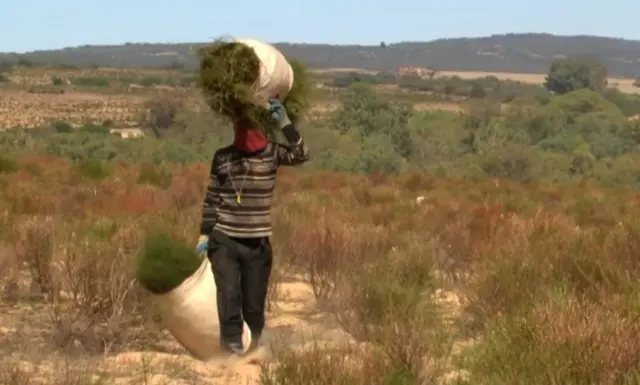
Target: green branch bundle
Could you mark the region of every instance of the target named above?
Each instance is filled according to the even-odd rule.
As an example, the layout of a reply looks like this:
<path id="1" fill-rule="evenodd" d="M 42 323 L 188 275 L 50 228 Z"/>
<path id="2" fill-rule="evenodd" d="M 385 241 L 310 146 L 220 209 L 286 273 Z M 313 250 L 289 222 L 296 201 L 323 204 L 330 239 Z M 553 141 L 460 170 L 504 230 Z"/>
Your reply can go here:
<path id="1" fill-rule="evenodd" d="M 199 85 L 207 103 L 211 110 L 233 121 L 245 121 L 268 132 L 274 128 L 266 108 L 254 105 L 252 101 L 253 86 L 260 76 L 260 61 L 252 48 L 239 42 L 217 41 L 200 49 Z M 294 77 L 293 87 L 286 98 L 282 101 L 291 119 L 295 121 L 301 117 L 309 105 L 310 82 L 305 66 L 298 61 L 287 59 L 292 68 Z"/>
<path id="2" fill-rule="evenodd" d="M 144 288 L 155 294 L 165 294 L 175 289 L 183 283 L 186 279 L 194 274 L 200 267 L 203 261 L 203 257 L 199 255 L 191 248 L 164 232 L 157 232 L 149 235 L 146 240 L 138 256 L 135 273 L 138 281 Z"/>

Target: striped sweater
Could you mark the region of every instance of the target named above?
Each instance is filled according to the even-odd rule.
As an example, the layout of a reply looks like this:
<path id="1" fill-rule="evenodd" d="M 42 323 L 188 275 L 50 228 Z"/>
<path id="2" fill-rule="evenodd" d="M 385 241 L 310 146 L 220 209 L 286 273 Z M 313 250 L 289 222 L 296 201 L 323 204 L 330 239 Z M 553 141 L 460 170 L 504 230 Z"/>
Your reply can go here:
<path id="1" fill-rule="evenodd" d="M 305 162 L 309 159 L 308 148 L 292 123 L 283 129 L 284 135 L 290 145 L 286 146 L 270 142 L 265 149 L 253 154 L 245 154 L 232 146 L 222 148 L 215 152 L 212 162 L 209 183 L 203 205 L 201 228 L 201 235 L 210 235 L 215 229 L 230 237 L 243 238 L 255 238 L 272 236 L 271 209 L 277 169 L 279 165 L 294 166 Z"/>

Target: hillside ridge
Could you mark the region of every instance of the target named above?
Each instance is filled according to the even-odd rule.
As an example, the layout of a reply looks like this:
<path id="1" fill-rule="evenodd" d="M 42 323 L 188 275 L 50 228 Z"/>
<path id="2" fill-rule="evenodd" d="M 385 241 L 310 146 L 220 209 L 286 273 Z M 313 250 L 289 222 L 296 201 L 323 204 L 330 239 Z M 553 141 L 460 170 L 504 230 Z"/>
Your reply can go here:
<path id="1" fill-rule="evenodd" d="M 581 35 L 567 36 L 538 33 L 524 33 L 465 38 L 447 38 L 424 42 L 403 42 L 375 45 L 343 45 L 292 43 L 274 43 L 286 55 L 302 61 L 312 68 L 358 68 L 380 71 L 392 71 L 401 66 L 420 66 L 438 70 L 537 73 L 545 73 L 553 59 L 571 56 L 579 56 L 599 61 L 607 67 L 610 75 L 634 78 L 640 76 L 640 41 L 608 37 Z M 194 49 L 206 43 L 129 43 L 121 45 L 106 46 L 90 45 L 52 50 L 34 51 L 21 54 L 11 53 L 0 53 L 0 60 L 10 62 L 23 58 L 38 64 L 89 66 L 106 66 L 130 68 L 155 67 L 166 67 L 170 66 L 192 68 L 197 64 Z"/>

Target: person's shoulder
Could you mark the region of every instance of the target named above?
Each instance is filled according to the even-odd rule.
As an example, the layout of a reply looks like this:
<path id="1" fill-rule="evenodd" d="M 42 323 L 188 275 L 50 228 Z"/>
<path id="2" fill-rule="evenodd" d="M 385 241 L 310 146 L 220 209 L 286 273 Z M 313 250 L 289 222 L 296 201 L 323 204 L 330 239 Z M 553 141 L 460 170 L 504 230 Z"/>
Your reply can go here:
<path id="1" fill-rule="evenodd" d="M 276 152 L 278 147 L 281 145 L 276 142 L 270 141 L 269 141 L 267 145 L 263 151 L 264 154 L 272 154 Z"/>
<path id="2" fill-rule="evenodd" d="M 220 172 L 221 168 L 225 165 L 229 164 L 234 158 L 236 150 L 231 145 L 230 146 L 222 147 L 215 151 L 212 160 L 212 170 L 215 172 Z"/>
<path id="3" fill-rule="evenodd" d="M 216 150 L 213 156 L 215 160 L 224 160 L 228 158 L 231 158 L 236 152 L 235 148 L 231 145 L 223 147 L 222 147 Z"/>

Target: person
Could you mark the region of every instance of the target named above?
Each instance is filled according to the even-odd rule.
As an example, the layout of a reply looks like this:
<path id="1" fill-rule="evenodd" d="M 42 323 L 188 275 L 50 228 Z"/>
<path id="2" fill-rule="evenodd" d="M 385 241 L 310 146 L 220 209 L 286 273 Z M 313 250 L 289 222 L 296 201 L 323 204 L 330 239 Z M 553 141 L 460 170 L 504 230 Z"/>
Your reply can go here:
<path id="1" fill-rule="evenodd" d="M 240 355 L 245 350 L 242 341 L 243 323 L 246 322 L 251 332 L 252 340 L 247 352 L 257 347 L 265 325 L 265 305 L 272 264 L 272 251 L 270 239 L 272 233 L 271 210 L 276 180 L 276 174 L 278 166 L 293 166 L 305 163 L 309 158 L 309 150 L 280 101 L 273 99 L 269 101 L 269 109 L 272 117 L 278 125 L 287 141 L 288 146 L 269 141 L 260 129 L 248 126 L 246 122 L 240 121 L 234 123 L 235 138 L 232 145 L 216 150 L 212 160 L 209 183 L 203 205 L 200 235 L 196 250 L 206 254 L 211 263 L 217 291 L 217 303 L 220 327 L 220 343 L 223 351 Z"/>

